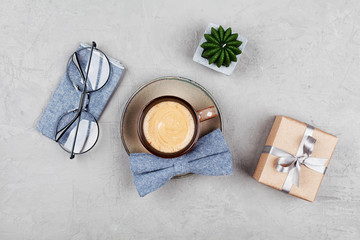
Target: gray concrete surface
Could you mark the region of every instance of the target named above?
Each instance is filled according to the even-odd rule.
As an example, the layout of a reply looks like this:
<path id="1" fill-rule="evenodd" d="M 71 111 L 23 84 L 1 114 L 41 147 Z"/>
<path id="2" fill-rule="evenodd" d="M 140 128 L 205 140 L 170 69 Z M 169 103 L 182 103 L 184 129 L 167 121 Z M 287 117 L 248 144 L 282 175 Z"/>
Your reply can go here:
<path id="1" fill-rule="evenodd" d="M 70 239 L 74 240 L 111 239 L 360 239 L 360 233 L 360 135 L 360 56 L 360 2 L 339 0 L 299 1 L 235 1 L 87 1 L 0 1 L 0 153 L 0 240 L 25 239 Z M 194 176 L 169 182 L 166 186 L 144 198 L 139 198 L 132 181 L 128 158 L 121 144 L 119 129 L 120 114 L 128 97 L 141 85 L 157 77 L 166 75 L 179 75 L 195 80 L 209 89 L 217 99 L 224 115 L 225 137 L 233 153 L 234 175 L 225 177 Z M 128 70 L 100 120 L 101 136 L 97 146 L 89 153 L 71 161 L 59 146 L 37 132 L 34 128 L 41 113 L 64 72 L 67 59 L 80 42 L 96 40 L 100 49 L 123 62 Z M 314 125 L 339 137 L 339 143 L 315 202 L 310 203 L 282 193 L 258 183 L 251 177 L 276 113 L 287 115 Z M 192 61 L 192 57 L 202 33 L 209 22 L 230 26 L 250 40 L 234 73 L 229 77 L 213 71 Z"/>

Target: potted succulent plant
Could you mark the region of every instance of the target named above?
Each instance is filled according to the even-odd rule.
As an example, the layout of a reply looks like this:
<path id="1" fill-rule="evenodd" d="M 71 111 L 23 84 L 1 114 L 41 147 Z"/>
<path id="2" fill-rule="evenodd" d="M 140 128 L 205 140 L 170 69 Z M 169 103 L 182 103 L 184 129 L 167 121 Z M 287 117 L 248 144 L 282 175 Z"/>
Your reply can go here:
<path id="1" fill-rule="evenodd" d="M 233 33 L 230 27 L 225 30 L 222 26 L 210 23 L 206 29 L 204 34 L 194 55 L 193 60 L 216 71 L 221 72 L 229 76 L 233 71 L 244 49 L 247 42 L 247 39 L 241 36 L 237 33 Z"/>

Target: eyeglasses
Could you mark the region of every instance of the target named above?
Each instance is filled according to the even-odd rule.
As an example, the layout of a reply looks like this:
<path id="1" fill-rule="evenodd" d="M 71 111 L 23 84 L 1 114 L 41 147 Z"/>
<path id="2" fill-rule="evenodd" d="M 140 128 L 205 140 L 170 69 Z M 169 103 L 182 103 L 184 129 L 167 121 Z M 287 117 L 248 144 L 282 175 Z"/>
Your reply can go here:
<path id="1" fill-rule="evenodd" d="M 81 154 L 91 150 L 98 140 L 99 134 L 99 126 L 97 121 L 93 115 L 88 110 L 88 104 L 90 100 L 91 93 L 100 90 L 109 80 L 111 69 L 109 59 L 103 52 L 96 48 L 96 43 L 92 41 L 92 46 L 80 49 L 74 53 L 70 58 L 67 65 L 67 77 L 74 87 L 75 91 L 81 92 L 81 96 L 78 109 L 69 110 L 61 116 L 57 124 L 55 139 L 64 150 L 70 153 L 70 159 L 74 158 L 76 154 Z"/>

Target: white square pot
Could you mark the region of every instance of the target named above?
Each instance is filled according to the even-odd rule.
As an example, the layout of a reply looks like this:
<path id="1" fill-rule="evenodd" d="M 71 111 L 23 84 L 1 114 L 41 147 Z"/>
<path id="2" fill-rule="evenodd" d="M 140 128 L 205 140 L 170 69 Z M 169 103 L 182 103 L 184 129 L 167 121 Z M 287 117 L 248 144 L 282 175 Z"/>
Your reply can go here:
<path id="1" fill-rule="evenodd" d="M 201 56 L 204 49 L 200 46 L 203 43 L 207 41 L 203 35 L 193 57 L 193 61 L 194 61 L 214 70 L 222 73 L 227 75 L 231 75 L 236 66 L 239 61 L 239 59 L 243 53 L 248 40 L 244 37 L 239 34 L 237 40 L 241 41 L 242 43 L 239 48 L 242 52 L 241 54 L 237 55 L 237 62 L 231 62 L 229 67 L 223 66 L 222 65 L 219 69 L 216 64 L 209 64 L 207 59 Z M 211 34 L 211 28 L 213 27 L 218 30 L 219 25 L 211 23 L 209 23 L 204 33 L 205 34 Z M 225 31 L 228 28 L 224 28 Z M 236 30 L 235 33 L 237 33 Z"/>

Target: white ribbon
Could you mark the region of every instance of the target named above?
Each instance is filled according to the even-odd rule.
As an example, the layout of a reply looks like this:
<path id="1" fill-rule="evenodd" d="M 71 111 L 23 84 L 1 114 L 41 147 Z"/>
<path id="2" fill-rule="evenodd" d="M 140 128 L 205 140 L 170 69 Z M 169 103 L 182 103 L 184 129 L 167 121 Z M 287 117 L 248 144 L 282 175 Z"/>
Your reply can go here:
<path id="1" fill-rule="evenodd" d="M 325 165 L 328 159 L 322 158 L 315 158 L 311 157 L 316 140 L 311 136 L 313 132 L 314 128 L 308 124 L 301 142 L 297 153 L 295 156 L 287 152 L 275 147 L 267 145 L 264 148 L 263 153 L 267 153 L 279 157 L 279 158 L 275 167 L 278 172 L 288 172 L 288 175 L 282 188 L 282 191 L 289 193 L 293 184 L 299 187 L 299 181 L 300 177 L 301 165 L 304 165 L 309 168 L 315 171 L 320 173 L 325 174 L 327 168 Z"/>

